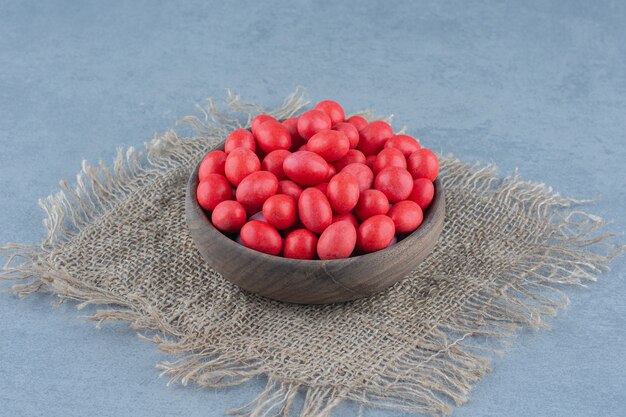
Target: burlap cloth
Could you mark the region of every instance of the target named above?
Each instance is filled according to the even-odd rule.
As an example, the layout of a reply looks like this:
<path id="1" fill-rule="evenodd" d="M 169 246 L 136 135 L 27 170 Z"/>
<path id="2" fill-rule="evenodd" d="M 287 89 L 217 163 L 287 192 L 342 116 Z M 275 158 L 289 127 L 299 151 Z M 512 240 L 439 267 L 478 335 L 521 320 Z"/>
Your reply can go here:
<path id="1" fill-rule="evenodd" d="M 483 168 L 442 156 L 440 176 L 448 198 L 445 227 L 434 253 L 406 279 L 377 296 L 344 304 L 313 306 L 283 304 L 246 293 L 226 281 L 202 260 L 186 228 L 184 213 L 185 183 L 196 162 L 231 130 L 247 124 L 261 108 L 228 95 L 229 113 L 222 113 L 213 101 L 204 112 L 204 119 L 189 118 L 201 136 L 182 140 L 173 131 L 151 141 L 144 156 L 132 149 L 120 153 L 112 168 L 84 166 L 73 187 L 62 181 L 62 192 L 40 201 L 47 214 L 48 237 L 40 246 L 10 245 L 3 250 L 8 259 L 1 276 L 6 279 L 24 280 L 13 288 L 22 296 L 41 289 L 84 304 L 103 304 L 92 320 L 124 320 L 141 330 L 174 359 L 158 365 L 171 379 L 212 387 L 238 384 L 258 376 L 267 376 L 267 388 L 251 403 L 234 413 L 249 416 L 282 415 L 323 416 L 344 399 L 362 404 L 435 414 L 449 413 L 454 405 L 467 401 L 469 388 L 490 370 L 491 340 L 504 340 L 522 325 L 541 327 L 545 316 L 551 316 L 568 301 L 562 286 L 591 280 L 619 250 L 604 243 L 607 236 L 595 232 L 603 223 L 595 216 L 571 209 L 575 201 L 561 197 L 544 185 L 522 181 L 517 176 L 499 179 L 493 166 Z M 297 113 L 305 103 L 300 93 L 294 93 L 273 115 L 282 119 Z M 304 394 L 303 406 L 292 407 L 299 391 Z"/>

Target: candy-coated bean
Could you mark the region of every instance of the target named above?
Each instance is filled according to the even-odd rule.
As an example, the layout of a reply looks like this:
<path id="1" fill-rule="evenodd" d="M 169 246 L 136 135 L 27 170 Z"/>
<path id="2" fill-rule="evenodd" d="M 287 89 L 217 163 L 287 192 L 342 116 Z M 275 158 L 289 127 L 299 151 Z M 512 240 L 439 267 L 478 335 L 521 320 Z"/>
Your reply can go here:
<path id="1" fill-rule="evenodd" d="M 297 202 L 303 190 L 299 185 L 290 180 L 282 180 L 284 181 L 279 181 L 278 185 L 277 194 L 283 194 L 291 196 Z"/>
<path id="2" fill-rule="evenodd" d="M 227 154 L 231 152 L 234 148 L 243 147 L 249 149 L 253 152 L 256 152 L 256 141 L 253 135 L 249 130 L 245 129 L 237 129 L 230 133 L 225 142 L 224 152 Z"/>
<path id="3" fill-rule="evenodd" d="M 419 178 L 413 181 L 413 188 L 411 193 L 408 198 L 418 204 L 423 211 L 429 206 L 433 199 L 434 195 L 434 185 L 429 179 L 425 178 Z"/>
<path id="4" fill-rule="evenodd" d="M 261 124 L 267 121 L 274 120 L 272 121 L 277 121 L 274 117 L 264 114 L 255 117 L 252 122 L 251 127 L 252 134 L 256 137 L 257 129 Z"/>
<path id="5" fill-rule="evenodd" d="M 385 148 L 390 148 L 397 149 L 402 152 L 405 157 L 407 158 L 414 152 L 420 149 L 421 147 L 418 141 L 412 137 L 407 135 L 400 134 L 392 137 L 385 143 Z"/>
<path id="6" fill-rule="evenodd" d="M 345 123 L 340 123 L 332 127 L 332 129 L 341 132 L 346 135 L 349 141 L 350 149 L 353 149 L 357 147 L 359 142 L 359 133 L 355 126 L 351 123 L 343 122 Z"/>
<path id="7" fill-rule="evenodd" d="M 389 217 L 385 215 L 377 215 L 369 218 L 360 225 L 357 232 L 357 246 L 359 250 L 365 253 L 368 253 L 387 248 L 394 237 L 395 233 L 395 228 L 393 220 Z"/>
<path id="8" fill-rule="evenodd" d="M 374 177 L 373 173 L 369 167 L 364 164 L 360 163 L 351 163 L 344 167 L 341 171 L 350 174 L 356 178 L 359 183 L 359 187 L 360 193 L 364 191 L 371 188 Z"/>
<path id="9" fill-rule="evenodd" d="M 368 125 L 368 121 L 364 118 L 361 116 L 355 115 L 351 117 L 346 121 L 346 122 L 351 124 L 354 125 L 358 132 L 359 131 L 361 130 Z"/>
<path id="10" fill-rule="evenodd" d="M 407 168 L 406 158 L 400 150 L 391 148 L 387 148 L 380 151 L 376 157 L 374 161 L 372 169 L 375 175 L 379 173 L 383 168 L 395 166 L 405 169 Z"/>
<path id="11" fill-rule="evenodd" d="M 389 202 L 386 196 L 381 191 L 373 189 L 363 191 L 360 195 L 359 200 L 355 209 L 355 213 L 359 220 L 364 221 L 373 216 L 387 213 L 389 209 Z"/>
<path id="12" fill-rule="evenodd" d="M 390 125 L 383 121 L 375 121 L 370 123 L 360 131 L 360 138 L 358 147 L 366 156 L 378 154 L 383 148 L 387 140 L 393 136 L 393 131 Z"/>
<path id="13" fill-rule="evenodd" d="M 311 188 L 315 188 L 319 190 L 326 195 L 327 194 L 328 184 L 330 183 L 326 182 L 323 182 L 325 183 L 321 183 L 314 186 Z"/>
<path id="14" fill-rule="evenodd" d="M 308 140 L 317 133 L 323 130 L 327 130 L 331 128 L 332 124 L 330 117 L 323 111 L 313 109 L 315 110 L 310 110 L 304 113 L 298 118 L 297 127 L 298 132 L 303 139 Z"/>
<path id="15" fill-rule="evenodd" d="M 213 211 L 211 217 L 212 224 L 219 230 L 226 233 L 234 233 L 239 231 L 246 222 L 247 216 L 245 208 L 239 202 L 231 200 L 223 201 L 216 206 Z"/>
<path id="16" fill-rule="evenodd" d="M 261 164 L 261 169 L 267 171 L 272 172 L 276 176 L 279 181 L 288 179 L 283 170 L 283 163 L 286 157 L 292 154 L 287 150 L 283 149 L 279 149 L 271 152 L 266 155 Z"/>
<path id="17" fill-rule="evenodd" d="M 330 180 L 333 176 L 337 174 L 337 170 L 336 169 L 333 165 L 329 164 L 329 169 L 327 179 L 327 181 L 331 181 Z"/>
<path id="18" fill-rule="evenodd" d="M 329 167 L 327 162 L 320 156 L 314 152 L 306 151 L 297 151 L 288 156 L 284 161 L 283 166 L 284 171 L 288 178 L 300 185 L 305 186 L 313 186 L 327 180 Z"/>
<path id="19" fill-rule="evenodd" d="M 296 201 L 290 196 L 282 194 L 277 194 L 268 198 L 263 204 L 262 212 L 267 222 L 277 229 L 286 229 L 294 225 L 297 214 Z"/>
<path id="20" fill-rule="evenodd" d="M 270 172 L 264 171 L 259 171 L 250 174 L 242 180 L 236 190 L 236 199 L 245 206 L 252 208 L 260 209 L 265 201 L 277 192 L 278 185 L 278 181 L 275 175 Z"/>
<path id="21" fill-rule="evenodd" d="M 333 177 L 328 184 L 326 193 L 332 208 L 337 213 L 346 213 L 350 211 L 355 207 L 359 200 L 360 192 L 360 186 L 356 177 L 347 172 L 341 172 Z"/>
<path id="22" fill-rule="evenodd" d="M 287 150 L 291 147 L 291 136 L 287 128 L 277 121 L 271 120 L 264 122 L 258 126 L 254 135 L 260 148 L 267 153 L 280 149 Z"/>
<path id="23" fill-rule="evenodd" d="M 322 233 L 317 244 L 317 253 L 319 258 L 323 260 L 347 258 L 351 255 L 355 248 L 357 237 L 356 228 L 349 222 L 344 221 L 330 224 Z"/>
<path id="24" fill-rule="evenodd" d="M 396 233 L 411 233 L 419 227 L 423 219 L 423 214 L 421 209 L 418 204 L 410 200 L 405 200 L 396 204 L 389 210 L 388 215 L 394 222 Z"/>
<path id="25" fill-rule="evenodd" d="M 307 150 L 316 153 L 324 158 L 328 162 L 336 161 L 346 155 L 349 150 L 349 141 L 345 134 L 341 132 L 332 130 L 325 130 L 317 133 L 309 139 L 307 146 Z"/>
<path id="26" fill-rule="evenodd" d="M 407 199 L 413 188 L 413 179 L 410 173 L 405 169 L 397 167 L 388 167 L 381 170 L 376 177 L 374 183 L 374 188 L 383 192 L 391 203 L 395 203 Z"/>
<path id="27" fill-rule="evenodd" d="M 345 118 L 345 114 L 343 109 L 337 102 L 330 100 L 325 100 L 318 103 L 315 107 L 316 110 L 322 111 L 328 115 L 333 125 L 343 122 Z"/>
<path id="28" fill-rule="evenodd" d="M 282 238 L 276 229 L 269 224 L 261 221 L 254 220 L 248 222 L 241 228 L 240 235 L 241 240 L 246 247 L 271 255 L 277 255 L 281 252 L 282 246 Z"/>
<path id="29" fill-rule="evenodd" d="M 342 221 L 347 221 L 351 223 L 355 228 L 356 229 L 359 225 L 358 221 L 355 216 L 351 213 L 344 213 L 340 214 L 334 214 L 332 219 L 332 223 L 334 223 Z"/>
<path id="30" fill-rule="evenodd" d="M 203 181 L 207 175 L 212 174 L 216 174 L 223 175 L 225 174 L 224 170 L 226 158 L 226 153 L 220 150 L 216 150 L 206 155 L 201 163 L 198 171 L 198 175 L 199 181 Z"/>
<path id="31" fill-rule="evenodd" d="M 286 238 L 284 244 L 284 250 L 283 254 L 286 258 L 310 260 L 315 259 L 318 239 L 314 233 L 306 229 L 302 228 L 303 229 L 297 229 L 289 233 Z"/>
<path id="32" fill-rule="evenodd" d="M 293 118 L 287 119 L 282 122 L 283 126 L 285 126 L 290 134 L 291 138 L 291 144 L 290 151 L 294 152 L 299 149 L 302 145 L 306 144 L 306 140 L 303 139 L 299 134 L 297 130 L 297 126 L 298 118 L 294 116 Z"/>
<path id="33" fill-rule="evenodd" d="M 299 199 L 298 204 L 299 217 L 305 227 L 315 233 L 321 233 L 332 223 L 332 208 L 325 194 L 316 188 L 307 188 L 302 193 Z"/>
<path id="34" fill-rule="evenodd" d="M 234 186 L 238 186 L 245 177 L 252 173 L 260 170 L 261 164 L 256 154 L 250 150 L 245 148 L 236 148 L 229 153 L 226 159 L 225 166 L 225 176 Z"/>
<path id="35" fill-rule="evenodd" d="M 426 178 L 433 182 L 437 178 L 439 170 L 439 164 L 437 156 L 429 149 L 419 149 L 411 154 L 408 159 L 408 171 L 410 172 L 414 179 L 422 178 Z"/>
<path id="36" fill-rule="evenodd" d="M 209 174 L 197 185 L 196 196 L 197 200 L 201 207 L 208 211 L 212 211 L 217 205 L 223 201 L 230 200 L 232 199 L 232 188 L 226 177 L 218 174 Z"/>
<path id="37" fill-rule="evenodd" d="M 365 164 L 366 158 L 360 150 L 354 149 L 350 149 L 346 155 L 342 158 L 334 162 L 333 165 L 336 169 L 337 172 L 339 172 L 346 166 L 352 163 L 360 163 Z"/>

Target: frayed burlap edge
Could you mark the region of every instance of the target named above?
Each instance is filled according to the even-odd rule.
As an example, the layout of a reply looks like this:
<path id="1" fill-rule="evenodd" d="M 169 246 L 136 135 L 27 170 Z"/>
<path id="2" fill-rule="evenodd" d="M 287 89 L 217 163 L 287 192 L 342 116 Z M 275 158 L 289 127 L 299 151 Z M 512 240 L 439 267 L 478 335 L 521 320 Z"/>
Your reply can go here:
<path id="1" fill-rule="evenodd" d="M 608 268 L 607 263 L 625 249 L 607 243 L 612 234 L 598 232 L 604 224 L 602 219 L 571 207 L 584 202 L 561 197 L 545 185 L 523 181 L 516 175 L 503 179 L 498 178 L 495 166 L 475 166 L 469 170 L 458 169 L 461 174 L 448 181 L 462 184 L 476 193 L 491 192 L 533 217 L 550 236 L 549 242 L 537 242 L 536 248 L 511 273 L 497 278 L 499 282 L 489 286 L 432 328 L 419 347 L 388 367 L 374 388 L 364 392 L 349 386 L 306 386 L 298 382 L 281 380 L 263 367 L 261 357 L 256 361 L 217 351 L 201 345 L 169 326 L 156 310 L 143 300 L 117 296 L 68 274 L 51 259 L 55 251 L 128 196 L 164 173 L 174 169 L 187 169 L 211 146 L 224 138 L 231 130 L 250 125 L 252 118 L 265 110 L 255 103 L 244 103 L 230 91 L 225 102 L 232 112 L 247 115 L 245 121 L 220 111 L 216 102 L 212 100 L 202 110 L 203 118 L 190 117 L 183 119 L 203 137 L 183 140 L 171 131 L 145 144 L 145 155 L 130 147 L 125 153 L 121 148 L 111 170 L 102 163 L 92 168 L 85 161 L 73 187 L 61 180 L 62 191 L 39 201 L 47 216 L 44 222 L 48 235 L 40 245 L 10 244 L 0 249 L 0 254 L 8 259 L 0 274 L 0 279 L 22 281 L 11 288 L 21 297 L 42 290 L 56 294 L 60 300 L 76 300 L 79 308 L 92 304 L 116 306 L 112 309 L 100 310 L 89 318 L 100 323 L 106 320 L 129 321 L 132 328 L 157 331 L 157 335 L 150 338 L 164 352 L 178 357 L 177 361 L 159 363 L 158 367 L 174 381 L 216 387 L 238 384 L 261 375 L 269 376 L 266 388 L 252 403 L 230 412 L 241 416 L 289 415 L 299 392 L 306 394 L 299 414 L 304 417 L 325 416 L 343 400 L 352 400 L 364 406 L 374 406 L 418 413 L 441 414 L 452 412 L 452 404 L 460 405 L 467 401 L 472 384 L 480 380 L 490 369 L 490 355 L 495 351 L 487 341 L 507 341 L 522 325 L 537 328 L 546 326 L 545 318 L 556 314 L 569 300 L 563 289 L 566 285 L 583 285 Z M 307 104 L 302 90 L 298 89 L 286 99 L 282 106 L 269 113 L 278 118 L 291 117 Z M 451 172 L 466 165 L 450 156 L 442 158 L 442 168 Z"/>

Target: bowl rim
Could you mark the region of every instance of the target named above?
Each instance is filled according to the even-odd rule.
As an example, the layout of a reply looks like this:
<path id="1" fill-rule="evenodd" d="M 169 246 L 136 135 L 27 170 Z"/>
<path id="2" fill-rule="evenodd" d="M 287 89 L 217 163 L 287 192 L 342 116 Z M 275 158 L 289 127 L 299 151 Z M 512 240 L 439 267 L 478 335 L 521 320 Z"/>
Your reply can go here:
<path id="1" fill-rule="evenodd" d="M 429 228 L 434 226 L 432 220 L 436 211 L 442 209 L 445 197 L 443 188 L 439 178 L 433 181 L 434 189 L 434 198 L 423 214 L 423 221 L 415 231 L 407 235 L 396 243 L 382 250 L 339 259 L 322 260 L 318 259 L 311 260 L 287 258 L 281 256 L 268 254 L 246 247 L 215 228 L 206 212 L 198 203 L 195 195 L 198 183 L 198 170 L 202 161 L 207 154 L 223 147 L 225 140 L 207 151 L 196 165 L 187 182 L 186 196 L 187 202 L 191 203 L 191 207 L 204 221 L 213 235 L 219 235 L 218 239 L 222 239 L 226 245 L 234 250 L 244 251 L 248 255 L 270 262 L 281 262 L 302 267 L 308 265 L 312 266 L 329 265 L 338 266 L 385 256 L 395 249 L 400 250 L 406 248 L 411 244 L 421 241 L 429 232 Z"/>

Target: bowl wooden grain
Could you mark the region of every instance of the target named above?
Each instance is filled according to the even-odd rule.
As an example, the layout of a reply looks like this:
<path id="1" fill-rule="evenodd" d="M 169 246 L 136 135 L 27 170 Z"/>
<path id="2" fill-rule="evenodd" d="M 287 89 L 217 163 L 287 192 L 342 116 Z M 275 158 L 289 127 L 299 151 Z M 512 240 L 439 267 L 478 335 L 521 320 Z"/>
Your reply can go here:
<path id="1" fill-rule="evenodd" d="M 369 296 L 381 291 L 406 277 L 423 260 L 431 253 L 443 228 L 445 213 L 445 203 L 444 192 L 438 179 L 434 182 L 435 194 L 431 205 L 425 210 L 423 222 L 418 229 L 388 248 L 377 252 L 336 260 L 298 260 L 269 255 L 248 248 L 236 242 L 216 229 L 205 212 L 199 205 L 195 197 L 198 183 L 198 164 L 189 179 L 186 192 L 186 220 L 192 237 L 203 258 L 227 280 L 250 292 L 280 301 L 305 304 L 320 304 L 342 302 Z"/>

